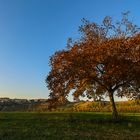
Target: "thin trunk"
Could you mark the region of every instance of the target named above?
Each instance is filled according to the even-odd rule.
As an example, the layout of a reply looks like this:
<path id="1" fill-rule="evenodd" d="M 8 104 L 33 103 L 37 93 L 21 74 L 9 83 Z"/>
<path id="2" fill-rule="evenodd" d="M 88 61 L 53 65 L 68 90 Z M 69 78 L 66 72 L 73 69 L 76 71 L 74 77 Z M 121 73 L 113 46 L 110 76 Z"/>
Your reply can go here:
<path id="1" fill-rule="evenodd" d="M 118 119 L 118 114 L 114 100 L 113 94 L 112 90 L 110 93 L 109 91 L 110 104 L 111 102 L 112 110 L 112 117 L 114 120 Z"/>

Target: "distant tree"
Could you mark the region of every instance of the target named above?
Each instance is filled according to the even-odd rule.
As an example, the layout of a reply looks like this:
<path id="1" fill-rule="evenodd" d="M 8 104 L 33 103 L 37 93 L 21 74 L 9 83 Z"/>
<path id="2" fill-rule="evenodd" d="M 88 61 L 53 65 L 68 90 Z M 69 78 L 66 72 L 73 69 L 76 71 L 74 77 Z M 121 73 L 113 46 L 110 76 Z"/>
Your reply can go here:
<path id="1" fill-rule="evenodd" d="M 83 18 L 83 24 L 78 28 L 81 34 L 81 38 L 76 41 L 69 40 L 67 47 L 63 50 L 55 52 L 50 58 L 50 64 L 51 70 L 46 78 L 46 82 L 50 91 L 50 98 L 58 102 L 60 98 L 63 99 L 67 98 L 68 94 L 73 91 L 73 97 L 77 98 L 86 92 L 88 96 L 89 91 L 94 91 L 98 96 L 103 94 L 109 96 L 110 101 L 112 108 L 112 115 L 113 119 L 117 119 L 118 115 L 114 100 L 114 95 L 121 96 L 128 96 L 127 93 L 128 91 L 132 91 L 136 93 L 140 88 L 140 36 L 138 27 L 128 20 L 128 12 L 122 14 L 122 20 L 115 22 L 113 22 L 110 16 L 105 17 L 101 25 L 93 22 L 93 23 Z"/>

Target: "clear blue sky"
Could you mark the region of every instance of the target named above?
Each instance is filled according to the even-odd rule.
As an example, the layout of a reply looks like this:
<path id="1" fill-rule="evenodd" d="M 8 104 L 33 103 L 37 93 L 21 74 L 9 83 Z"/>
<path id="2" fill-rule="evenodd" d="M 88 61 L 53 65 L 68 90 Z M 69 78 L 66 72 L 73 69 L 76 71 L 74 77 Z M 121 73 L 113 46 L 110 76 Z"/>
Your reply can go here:
<path id="1" fill-rule="evenodd" d="M 116 19 L 120 18 L 121 12 L 130 10 L 130 17 L 136 24 L 140 26 L 140 16 L 139 12 L 140 8 L 140 0 L 0 0 L 0 97 L 21 98 L 46 98 L 49 92 L 47 89 L 44 81 L 49 71 L 49 56 L 53 54 L 57 50 L 64 48 L 68 37 L 72 37 L 76 38 L 78 35 L 77 31 L 83 17 L 87 18 L 92 21 L 100 23 L 105 16 L 109 15 Z"/>

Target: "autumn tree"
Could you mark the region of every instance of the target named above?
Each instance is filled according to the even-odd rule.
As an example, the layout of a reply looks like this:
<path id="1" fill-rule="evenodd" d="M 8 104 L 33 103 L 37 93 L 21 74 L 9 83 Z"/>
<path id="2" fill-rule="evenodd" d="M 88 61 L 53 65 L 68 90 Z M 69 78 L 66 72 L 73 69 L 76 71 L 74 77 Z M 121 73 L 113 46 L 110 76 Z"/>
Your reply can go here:
<path id="1" fill-rule="evenodd" d="M 67 47 L 63 50 L 58 51 L 53 54 L 50 58 L 50 64 L 51 70 L 46 78 L 46 82 L 50 91 L 50 98 L 58 102 L 62 99 L 66 99 L 70 92 L 73 92 L 73 96 L 76 98 L 85 94 L 89 95 L 92 91 L 97 95 L 105 94 L 109 97 L 112 108 L 112 115 L 113 119 L 117 119 L 118 115 L 114 99 L 114 95 L 119 96 L 128 96 L 128 93 L 138 93 L 140 88 L 140 36 L 138 27 L 128 20 L 128 13 L 123 13 L 120 21 L 114 22 L 111 17 L 108 16 L 104 18 L 102 24 L 99 24 L 83 19 L 83 24 L 79 28 L 81 35 L 80 39 L 73 41 L 69 40 Z M 63 102 L 63 100 L 60 101 Z"/>

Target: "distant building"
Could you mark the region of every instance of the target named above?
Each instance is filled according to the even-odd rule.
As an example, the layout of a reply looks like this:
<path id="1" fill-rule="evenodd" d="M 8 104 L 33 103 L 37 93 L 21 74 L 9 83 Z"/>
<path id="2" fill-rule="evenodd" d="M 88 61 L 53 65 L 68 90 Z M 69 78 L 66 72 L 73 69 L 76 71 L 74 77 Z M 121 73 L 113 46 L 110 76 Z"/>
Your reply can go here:
<path id="1" fill-rule="evenodd" d="M 11 99 L 13 102 L 18 103 L 27 103 L 29 101 L 26 99 Z"/>
<path id="2" fill-rule="evenodd" d="M 2 97 L 4 98 L 0 98 L 0 102 L 9 102 L 10 100 L 10 98 L 6 97 Z"/>

